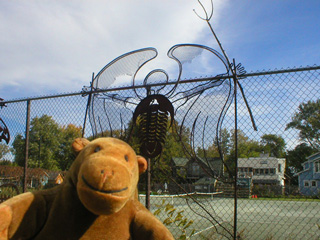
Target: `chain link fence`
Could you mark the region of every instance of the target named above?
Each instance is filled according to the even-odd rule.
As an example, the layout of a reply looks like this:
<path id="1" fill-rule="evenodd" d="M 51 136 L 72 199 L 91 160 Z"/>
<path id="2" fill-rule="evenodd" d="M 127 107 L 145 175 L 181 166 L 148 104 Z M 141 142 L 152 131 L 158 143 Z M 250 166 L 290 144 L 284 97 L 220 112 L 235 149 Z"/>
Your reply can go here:
<path id="1" fill-rule="evenodd" d="M 237 168 L 236 175 L 231 176 L 223 165 L 217 161 L 213 141 L 206 148 L 213 165 L 207 161 L 202 164 L 184 155 L 164 155 L 160 163 L 167 163 L 166 174 L 157 175 L 158 165 L 154 164 L 152 170 L 150 210 L 165 223 L 172 232 L 176 239 L 320 239 L 320 163 L 319 148 L 309 146 L 312 141 L 319 144 L 319 125 L 313 125 L 315 137 L 308 142 L 301 141 L 301 129 L 291 124 L 296 113 L 301 112 L 301 104 L 314 103 L 319 107 L 309 112 L 309 116 L 319 122 L 320 76 L 320 66 L 261 72 L 246 74 L 244 79 L 240 80 L 259 131 L 253 129 L 243 97 L 239 93 L 237 100 L 238 159 L 235 163 L 233 148 L 234 144 L 233 139 L 235 128 L 234 103 L 230 106 L 222 127 L 226 137 L 225 154 L 225 162 L 232 170 Z M 90 138 L 92 133 L 88 118 L 84 126 L 88 97 L 78 93 L 13 100 L 3 102 L 0 116 L 9 129 L 11 137 L 9 144 L 1 143 L 0 185 L 5 185 L 1 190 L 0 201 L 20 192 L 48 188 L 62 183 L 66 172 L 72 163 L 73 157 L 69 148 L 73 139 L 81 136 L 83 131 L 85 137 Z M 139 186 L 141 202 L 145 203 L 146 177 L 142 174 Z M 124 97 L 130 89 L 125 87 L 117 89 L 117 94 Z M 218 173 L 214 177 L 205 170 L 209 166 Z M 195 87 L 200 84 L 200 80 L 188 83 Z M 117 107 L 108 114 L 117 116 Z M 29 132 L 29 140 L 26 148 L 26 132 Z M 11 189 L 9 184 L 15 184 Z M 211 131 L 207 126 L 206 131 Z"/>

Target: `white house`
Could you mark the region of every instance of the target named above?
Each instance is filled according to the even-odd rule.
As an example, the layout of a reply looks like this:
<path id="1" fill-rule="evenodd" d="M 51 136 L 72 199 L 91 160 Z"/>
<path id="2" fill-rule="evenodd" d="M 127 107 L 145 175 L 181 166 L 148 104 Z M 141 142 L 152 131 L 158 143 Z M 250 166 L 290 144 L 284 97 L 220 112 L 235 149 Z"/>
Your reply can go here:
<path id="1" fill-rule="evenodd" d="M 252 183 L 254 184 L 271 185 L 275 185 L 284 187 L 285 183 L 285 174 L 284 176 L 285 168 L 285 158 L 270 157 L 263 155 L 259 156 L 261 157 L 238 158 L 238 178 L 248 178 L 252 179 Z"/>

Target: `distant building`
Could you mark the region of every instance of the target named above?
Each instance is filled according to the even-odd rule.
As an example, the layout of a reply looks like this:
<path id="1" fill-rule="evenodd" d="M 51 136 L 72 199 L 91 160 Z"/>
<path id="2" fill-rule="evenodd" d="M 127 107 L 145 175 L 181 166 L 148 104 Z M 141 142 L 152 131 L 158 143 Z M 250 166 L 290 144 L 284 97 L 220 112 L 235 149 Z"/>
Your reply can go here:
<path id="1" fill-rule="evenodd" d="M 260 157 L 238 158 L 238 178 L 248 178 L 252 180 L 253 185 L 257 184 L 262 185 L 274 185 L 284 187 L 285 183 L 285 158 L 270 157 L 266 155 L 261 155 Z"/>
<path id="2" fill-rule="evenodd" d="M 171 164 L 173 177 L 181 177 L 191 183 L 194 183 L 203 178 L 222 177 L 224 173 L 224 169 L 222 161 L 218 158 L 199 159 L 197 160 L 193 158 L 190 159 L 186 158 L 172 158 L 172 162 Z"/>
<path id="3" fill-rule="evenodd" d="M 54 184 L 61 184 L 63 181 L 63 176 L 61 172 L 57 172 L 39 168 L 27 168 L 27 176 L 26 183 L 27 181 L 27 186 L 31 188 L 41 188 L 51 182 Z M 24 168 L 19 166 L 12 166 L 0 165 L 0 185 L 8 183 L 12 183 L 18 186 L 23 186 L 24 172 Z"/>
<path id="4" fill-rule="evenodd" d="M 304 195 L 309 196 L 319 195 L 320 193 L 320 152 L 317 153 L 312 155 L 308 157 L 306 162 L 302 163 L 303 169 L 303 170 L 297 173 L 299 185 L 299 189 L 300 193 Z"/>
<path id="5" fill-rule="evenodd" d="M 201 192 L 214 192 L 216 183 L 218 178 L 222 177 L 224 173 L 224 169 L 222 161 L 218 158 L 199 159 L 191 158 L 172 158 L 171 164 L 172 172 L 172 177 L 176 179 L 176 181 L 180 182 L 183 184 L 189 183 L 188 187 L 190 192 L 194 191 Z"/>
<path id="6" fill-rule="evenodd" d="M 48 171 L 49 179 L 48 178 L 48 183 L 53 185 L 57 185 L 61 184 L 64 180 L 64 172 L 58 171 Z"/>

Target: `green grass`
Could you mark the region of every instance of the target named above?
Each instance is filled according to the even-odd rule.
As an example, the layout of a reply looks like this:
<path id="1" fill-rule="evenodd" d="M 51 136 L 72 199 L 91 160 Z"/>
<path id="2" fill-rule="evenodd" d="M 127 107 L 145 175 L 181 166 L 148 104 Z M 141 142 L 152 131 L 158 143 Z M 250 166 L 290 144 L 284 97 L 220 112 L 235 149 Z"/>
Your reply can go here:
<path id="1" fill-rule="evenodd" d="M 277 201 L 304 201 L 313 202 L 317 201 L 315 202 L 320 202 L 320 199 L 318 198 L 307 198 L 299 196 L 300 197 L 292 197 L 294 198 L 286 197 L 276 197 L 270 198 L 272 197 L 268 198 L 266 197 L 250 198 L 250 200 L 260 200 Z"/>

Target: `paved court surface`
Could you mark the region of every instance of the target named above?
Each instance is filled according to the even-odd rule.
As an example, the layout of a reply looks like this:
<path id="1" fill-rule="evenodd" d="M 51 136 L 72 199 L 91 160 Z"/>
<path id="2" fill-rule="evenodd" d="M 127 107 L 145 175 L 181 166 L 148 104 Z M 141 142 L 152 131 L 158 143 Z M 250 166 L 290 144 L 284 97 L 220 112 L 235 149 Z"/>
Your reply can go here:
<path id="1" fill-rule="evenodd" d="M 266 239 L 270 240 L 281 239 L 293 239 L 320 240 L 320 201 L 290 201 L 270 200 L 248 199 L 238 199 L 238 224 L 238 231 L 244 239 L 262 240 Z M 171 198 L 166 198 L 151 198 L 151 212 L 157 209 L 156 204 L 160 204 L 165 199 L 166 203 L 173 204 L 177 211 L 184 210 L 183 215 L 194 222 L 188 229 L 188 231 L 196 230 L 196 236 L 190 239 L 211 239 L 213 233 L 215 239 L 229 239 L 233 231 L 234 207 L 234 200 L 221 198 L 201 198 L 197 199 L 203 204 L 205 210 L 200 207 L 190 199 L 188 202 L 182 198 Z M 176 237 L 180 236 L 182 232 L 178 227 L 174 227 L 171 223 L 169 227 Z M 159 216 L 162 220 L 168 217 L 164 214 Z M 139 200 L 144 203 L 144 197 Z M 211 238 L 205 238 L 205 236 L 211 236 Z M 216 234 L 217 231 L 222 234 Z"/>

